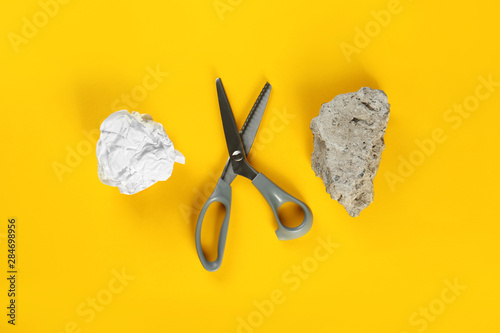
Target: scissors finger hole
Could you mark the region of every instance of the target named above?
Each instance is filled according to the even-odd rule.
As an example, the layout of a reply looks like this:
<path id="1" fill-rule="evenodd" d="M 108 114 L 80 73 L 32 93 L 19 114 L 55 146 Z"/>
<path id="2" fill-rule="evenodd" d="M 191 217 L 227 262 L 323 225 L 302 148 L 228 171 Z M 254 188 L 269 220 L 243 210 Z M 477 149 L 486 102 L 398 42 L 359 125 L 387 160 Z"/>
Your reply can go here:
<path id="1" fill-rule="evenodd" d="M 291 228 L 295 228 L 299 226 L 303 222 L 305 215 L 302 207 L 295 203 L 291 202 L 286 202 L 279 208 L 278 212 L 278 216 L 281 223 L 286 227 Z"/>
<path id="2" fill-rule="evenodd" d="M 213 261 L 217 259 L 218 253 L 218 243 L 220 230 L 226 213 L 226 209 L 223 204 L 218 202 L 213 202 L 209 207 L 205 215 L 203 222 L 201 233 L 201 239 L 202 249 L 206 259 L 209 261 Z"/>

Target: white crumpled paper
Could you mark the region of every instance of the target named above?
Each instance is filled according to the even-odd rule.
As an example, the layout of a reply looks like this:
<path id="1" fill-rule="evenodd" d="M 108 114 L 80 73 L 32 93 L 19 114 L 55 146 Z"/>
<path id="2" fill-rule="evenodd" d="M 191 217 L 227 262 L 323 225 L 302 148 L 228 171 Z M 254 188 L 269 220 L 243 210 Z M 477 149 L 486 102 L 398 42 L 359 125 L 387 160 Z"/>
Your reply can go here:
<path id="1" fill-rule="evenodd" d="M 169 138 L 161 124 L 154 121 L 150 115 L 133 111 L 131 115 L 127 110 L 121 110 L 113 113 L 105 119 L 100 128 L 101 134 L 97 143 L 96 152 L 98 163 L 98 176 L 102 183 L 112 186 L 117 186 L 122 194 L 134 194 L 149 187 L 158 181 L 165 181 L 172 175 L 174 162 L 185 164 L 185 158 L 179 151 L 175 150 L 172 142 Z"/>

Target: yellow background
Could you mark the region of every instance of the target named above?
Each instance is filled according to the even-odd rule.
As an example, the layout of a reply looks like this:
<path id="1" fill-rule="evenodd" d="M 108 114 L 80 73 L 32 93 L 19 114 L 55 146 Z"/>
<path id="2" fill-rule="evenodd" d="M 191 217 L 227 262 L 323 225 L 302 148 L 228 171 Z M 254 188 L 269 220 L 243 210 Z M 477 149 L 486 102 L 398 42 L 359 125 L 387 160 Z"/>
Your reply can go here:
<path id="1" fill-rule="evenodd" d="M 494 92 L 456 126 L 445 119 L 448 109 L 474 95 L 482 77 L 500 81 L 498 35 L 500 6 L 497 1 L 451 2 L 401 0 L 398 10 L 378 32 L 373 13 L 390 9 L 391 1 L 306 1 L 222 0 L 228 10 L 219 15 L 212 1 L 69 1 L 44 23 L 41 5 L 35 0 L 4 3 L 0 16 L 1 56 L 1 172 L 0 331 L 5 332 L 260 332 L 500 332 L 500 290 L 498 202 L 498 133 L 500 89 Z M 250 182 L 240 177 L 233 184 L 232 212 L 223 266 L 217 273 L 206 272 L 199 263 L 194 244 L 194 225 L 200 204 L 224 166 L 227 155 L 213 80 L 221 76 L 240 127 L 265 81 L 274 87 L 257 139 L 261 146 L 251 164 L 283 188 L 309 204 L 315 216 L 312 230 L 300 240 L 278 242 L 271 210 Z M 380 168 L 375 181 L 375 201 L 354 220 L 329 194 L 311 169 L 312 135 L 308 125 L 323 104 L 339 94 L 355 91 L 364 86 L 381 89 L 388 94 L 391 111 Z M 113 102 L 141 86 L 149 70 L 157 68 L 170 74 L 133 108 L 163 124 L 175 147 L 186 156 L 186 165 L 176 164 L 171 178 L 129 197 L 97 180 L 95 146 L 81 131 L 95 131 L 113 110 Z M 16 217 L 18 238 L 17 326 L 7 325 L 6 232 L 9 217 Z M 415 140 L 430 139 L 434 129 L 441 128 L 447 137 L 403 181 L 391 185 L 386 175 L 397 175 L 401 159 L 418 156 Z M 133 278 L 91 320 L 77 311 L 91 298 L 106 295 L 115 273 L 123 270 Z M 35 15 L 40 28 L 15 48 L 10 39 L 23 33 L 24 18 L 32 22 Z M 60 181 L 54 169 L 54 162 L 67 165 L 68 149 L 82 152 Z M 323 262 L 314 257 L 315 249 L 329 238 L 339 245 Z M 311 271 L 295 290 L 289 280 L 292 269 L 305 263 Z M 282 130 L 272 132 L 271 120 L 281 111 L 294 116 Z M 264 314 L 254 303 L 268 304 L 272 293 L 281 291 L 285 300 Z M 411 322 L 412 315 L 430 306 L 439 313 L 431 320 Z M 451 303 L 442 302 L 442 293 L 451 298 L 447 284 L 456 281 L 465 287 Z M 373 27 L 367 46 L 356 40 L 357 30 Z M 349 59 L 342 53 L 343 42 L 359 48 Z M 258 137 L 271 129 L 272 139 Z M 242 328 L 242 320 L 257 327 Z M 182 214 L 190 206 L 194 214 Z"/>

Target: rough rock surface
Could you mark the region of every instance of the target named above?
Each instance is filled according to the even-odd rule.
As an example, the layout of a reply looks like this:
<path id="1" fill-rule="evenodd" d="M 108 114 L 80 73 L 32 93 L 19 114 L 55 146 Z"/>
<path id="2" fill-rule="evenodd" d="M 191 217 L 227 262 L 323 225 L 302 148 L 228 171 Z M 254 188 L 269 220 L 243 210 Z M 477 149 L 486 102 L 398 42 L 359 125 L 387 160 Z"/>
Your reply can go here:
<path id="1" fill-rule="evenodd" d="M 386 94 L 380 90 L 363 87 L 357 92 L 338 95 L 330 102 L 322 105 L 319 115 L 312 120 L 310 126 L 314 136 L 314 148 L 311 160 L 313 170 L 323 181 L 329 194 L 345 207 L 350 216 L 355 217 L 374 200 L 373 180 L 377 172 L 381 158 L 381 154 L 385 147 L 384 136 L 389 117 L 390 106 Z"/>

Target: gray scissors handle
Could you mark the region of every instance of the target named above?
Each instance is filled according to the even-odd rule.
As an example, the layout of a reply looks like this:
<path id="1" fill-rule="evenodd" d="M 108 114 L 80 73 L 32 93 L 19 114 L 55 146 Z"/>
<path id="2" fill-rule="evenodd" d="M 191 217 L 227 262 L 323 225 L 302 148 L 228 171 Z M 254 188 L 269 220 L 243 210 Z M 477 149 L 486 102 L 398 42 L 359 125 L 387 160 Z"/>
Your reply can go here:
<path id="1" fill-rule="evenodd" d="M 259 190 L 270 206 L 273 211 L 278 224 L 278 229 L 276 230 L 276 234 L 279 240 L 290 240 L 298 238 L 306 234 L 311 229 L 313 217 L 310 209 L 306 204 L 292 196 L 283 190 L 261 173 L 260 173 L 252 180 L 252 184 Z M 286 227 L 280 220 L 278 213 L 279 208 L 285 203 L 290 202 L 297 204 L 304 212 L 304 219 L 300 225 L 296 227 Z"/>
<path id="2" fill-rule="evenodd" d="M 223 180 L 219 178 L 218 182 L 213 192 L 204 205 L 201 211 L 197 221 L 195 240 L 196 240 L 196 248 L 200 261 L 205 269 L 212 272 L 218 270 L 221 264 L 224 253 L 225 245 L 227 236 L 231 205 L 231 186 Z M 218 202 L 224 205 L 226 210 L 224 219 L 219 234 L 218 241 L 217 258 L 213 261 L 208 261 L 204 255 L 201 243 L 201 236 L 202 222 L 209 207 L 213 202 Z"/>

